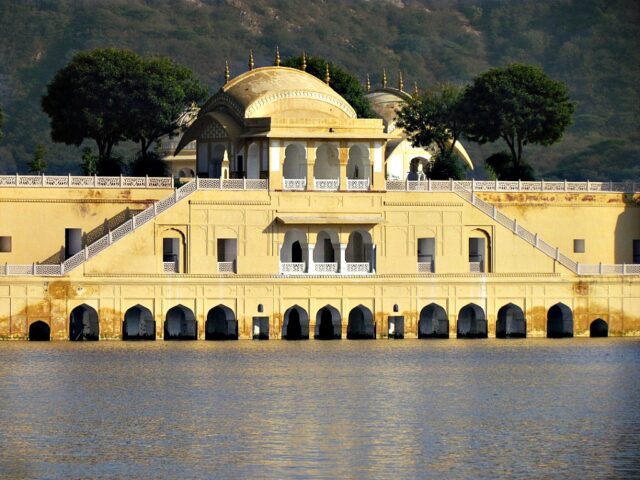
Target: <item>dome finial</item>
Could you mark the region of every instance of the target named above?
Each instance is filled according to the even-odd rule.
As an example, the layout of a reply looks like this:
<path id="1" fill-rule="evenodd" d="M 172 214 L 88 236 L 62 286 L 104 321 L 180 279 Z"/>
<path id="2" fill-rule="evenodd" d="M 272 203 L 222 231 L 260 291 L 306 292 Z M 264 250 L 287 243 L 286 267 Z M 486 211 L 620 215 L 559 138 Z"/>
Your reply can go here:
<path id="1" fill-rule="evenodd" d="M 404 87 L 404 83 L 403 79 L 402 72 L 403 71 L 399 70 L 398 81 L 398 89 L 401 91 L 403 91 Z"/>
<path id="2" fill-rule="evenodd" d="M 382 86 L 384 88 L 388 87 L 387 86 L 387 81 L 386 68 L 383 68 Z"/>
<path id="3" fill-rule="evenodd" d="M 279 48 L 280 47 L 276 46 L 275 64 L 275 66 L 280 66 L 281 61 L 280 56 Z"/>
<path id="4" fill-rule="evenodd" d="M 370 78 L 369 74 L 367 74 L 366 87 L 367 92 L 369 92 L 371 91 L 371 87 Z"/>
<path id="5" fill-rule="evenodd" d="M 225 60 L 225 67 L 224 76 L 225 84 L 229 82 L 230 76 L 230 70 L 228 62 L 228 60 Z"/>
<path id="6" fill-rule="evenodd" d="M 326 65 L 325 76 L 325 82 L 328 86 L 330 83 L 330 79 L 331 81 L 330 73 L 329 64 L 327 61 Z"/>
<path id="7" fill-rule="evenodd" d="M 307 60 L 306 53 L 303 49 L 302 56 L 302 65 L 301 67 L 302 71 L 306 71 L 307 65 Z"/>
<path id="8" fill-rule="evenodd" d="M 413 90 L 414 96 L 416 96 L 420 94 L 418 86 L 417 81 L 414 81 L 414 92 Z"/>
<path id="9" fill-rule="evenodd" d="M 249 70 L 253 70 L 254 66 L 254 59 L 252 50 L 250 50 L 250 54 L 248 64 Z"/>

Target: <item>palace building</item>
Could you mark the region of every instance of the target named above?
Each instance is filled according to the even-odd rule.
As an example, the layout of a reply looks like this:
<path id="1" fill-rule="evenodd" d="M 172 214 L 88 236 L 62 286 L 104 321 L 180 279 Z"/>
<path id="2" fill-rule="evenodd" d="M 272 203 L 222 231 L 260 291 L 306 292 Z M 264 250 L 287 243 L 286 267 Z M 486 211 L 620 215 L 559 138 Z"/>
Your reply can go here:
<path id="1" fill-rule="evenodd" d="M 368 93 L 379 119 L 358 119 L 352 107 L 325 82 L 301 70 L 278 66 L 251 68 L 227 83 L 197 111 L 185 116 L 186 131 L 177 142 L 165 144 L 175 176 L 182 177 L 177 189 L 172 178 L 0 176 L 0 338 L 74 340 L 108 339 L 369 338 L 542 337 L 640 335 L 640 183 L 572 182 L 434 181 L 421 172 L 432 153 L 413 147 L 394 123 L 396 109 L 409 95 L 400 88 L 381 87 Z M 455 145 L 459 155 L 473 166 L 462 145 Z"/>

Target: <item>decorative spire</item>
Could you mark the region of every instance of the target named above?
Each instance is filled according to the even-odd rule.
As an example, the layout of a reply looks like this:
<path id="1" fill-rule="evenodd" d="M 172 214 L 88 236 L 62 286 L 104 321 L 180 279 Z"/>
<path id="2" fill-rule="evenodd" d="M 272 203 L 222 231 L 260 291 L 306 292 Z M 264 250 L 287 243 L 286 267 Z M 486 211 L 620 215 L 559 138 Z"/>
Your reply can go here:
<path id="1" fill-rule="evenodd" d="M 306 71 L 307 65 L 307 60 L 306 53 L 303 49 L 302 56 L 302 68 L 301 66 L 302 71 Z"/>
<path id="2" fill-rule="evenodd" d="M 369 74 L 367 74 L 366 87 L 367 92 L 370 92 L 371 90 L 371 86 Z"/>
<path id="3" fill-rule="evenodd" d="M 229 65 L 227 60 L 225 60 L 225 69 L 224 74 L 225 84 L 229 82 L 230 76 L 230 70 Z"/>
<path id="4" fill-rule="evenodd" d="M 326 65 L 325 76 L 325 82 L 328 86 L 330 83 L 330 79 L 331 81 L 330 73 L 329 64 L 327 61 Z"/>
<path id="5" fill-rule="evenodd" d="M 254 59 L 252 50 L 250 50 L 250 54 L 248 64 L 249 70 L 253 70 L 255 64 L 254 63 Z"/>
<path id="6" fill-rule="evenodd" d="M 413 90 L 414 96 L 416 96 L 420 94 L 418 86 L 417 81 L 414 81 L 414 92 Z"/>
<path id="7" fill-rule="evenodd" d="M 400 69 L 398 77 L 398 89 L 401 91 L 403 91 L 404 87 L 404 83 L 402 73 Z"/>
<path id="8" fill-rule="evenodd" d="M 388 87 L 387 86 L 387 79 L 386 70 L 387 69 L 383 68 L 382 86 L 384 88 Z"/>
<path id="9" fill-rule="evenodd" d="M 280 66 L 281 61 L 280 56 L 279 48 L 280 47 L 276 46 L 275 64 L 275 66 Z"/>

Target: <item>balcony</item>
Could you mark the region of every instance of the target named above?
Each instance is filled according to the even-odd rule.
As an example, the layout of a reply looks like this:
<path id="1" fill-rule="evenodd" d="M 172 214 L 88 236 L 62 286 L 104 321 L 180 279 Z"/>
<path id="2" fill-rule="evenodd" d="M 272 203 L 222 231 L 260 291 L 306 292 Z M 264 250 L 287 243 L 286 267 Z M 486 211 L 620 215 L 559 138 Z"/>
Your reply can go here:
<path id="1" fill-rule="evenodd" d="M 346 262 L 346 272 L 342 272 L 348 274 L 367 274 L 371 272 L 371 266 L 369 262 L 360 262 L 356 263 Z"/>
<path id="2" fill-rule="evenodd" d="M 418 265 L 418 273 L 434 273 L 434 265 L 433 261 L 429 261 L 427 262 L 419 262 Z"/>
<path id="3" fill-rule="evenodd" d="M 280 268 L 281 274 L 290 275 L 297 275 L 304 274 L 306 270 L 306 264 L 303 262 L 280 262 Z"/>
<path id="4" fill-rule="evenodd" d="M 235 266 L 235 262 L 233 261 L 226 262 L 218 262 L 218 273 L 236 273 Z"/>
<path id="5" fill-rule="evenodd" d="M 369 179 L 347 179 L 347 191 L 369 191 Z"/>
<path id="6" fill-rule="evenodd" d="M 163 272 L 166 273 L 179 273 L 179 267 L 178 262 L 163 262 Z"/>
<path id="7" fill-rule="evenodd" d="M 283 178 L 283 190 L 294 191 L 304 191 L 306 188 L 306 178 L 298 179 L 289 179 Z"/>
<path id="8" fill-rule="evenodd" d="M 319 262 L 314 264 L 314 273 L 319 274 L 334 274 L 338 273 L 338 263 L 334 262 Z"/>
<path id="9" fill-rule="evenodd" d="M 470 261 L 469 263 L 470 269 L 470 273 L 483 273 L 484 271 L 484 266 L 483 261 L 473 261 L 475 262 Z"/>
<path id="10" fill-rule="evenodd" d="M 314 190 L 321 191 L 338 191 L 340 183 L 339 179 L 314 179 Z"/>

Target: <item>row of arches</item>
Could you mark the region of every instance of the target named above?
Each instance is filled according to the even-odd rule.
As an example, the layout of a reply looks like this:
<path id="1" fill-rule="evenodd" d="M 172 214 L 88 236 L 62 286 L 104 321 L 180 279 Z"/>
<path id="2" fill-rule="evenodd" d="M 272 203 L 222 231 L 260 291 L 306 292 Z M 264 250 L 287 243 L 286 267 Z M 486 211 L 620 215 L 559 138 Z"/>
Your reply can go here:
<path id="1" fill-rule="evenodd" d="M 312 259 L 308 259 L 309 253 L 307 235 L 302 229 L 291 229 L 286 232 L 280 253 L 280 260 L 284 263 L 305 263 L 311 260 L 315 263 L 339 263 L 340 257 L 340 242 L 337 231 L 331 229 L 323 230 L 318 233 L 312 252 Z M 355 230 L 350 233 L 345 252 L 345 261 L 350 263 L 367 262 L 372 260 L 373 241 L 370 233 L 365 230 Z"/>
<path id="2" fill-rule="evenodd" d="M 136 305 L 126 310 L 122 328 L 122 340 L 156 340 L 156 322 L 151 311 L 142 305 Z M 197 321 L 192 310 L 182 304 L 167 310 L 164 326 L 164 338 L 168 340 L 197 340 Z M 222 304 L 209 310 L 205 324 L 205 340 L 230 340 L 238 338 L 238 324 L 233 310 Z M 73 309 L 70 315 L 69 336 L 70 341 L 95 341 L 99 339 L 99 321 L 97 311 L 89 305 L 83 304 Z M 418 325 L 418 338 L 449 338 L 449 321 L 445 308 L 432 302 L 421 310 Z M 484 310 L 476 304 L 470 303 L 460 309 L 457 319 L 456 334 L 458 338 L 487 338 L 487 322 Z M 509 302 L 498 310 L 496 325 L 496 338 L 526 338 L 526 319 L 521 307 Z M 346 339 L 376 339 L 376 327 L 371 310 L 363 305 L 358 305 L 349 311 Z M 310 335 L 309 314 L 302 306 L 294 305 L 286 310 L 283 317 L 282 338 L 289 340 L 309 339 Z M 338 309 L 328 304 L 317 311 L 313 338 L 326 340 L 342 338 L 342 317 Z M 547 338 L 573 337 L 573 313 L 567 305 L 559 302 L 548 309 L 547 316 Z M 39 320 L 29 325 L 29 339 L 36 341 L 49 340 L 51 335 L 49 324 Z M 590 324 L 590 337 L 608 337 L 608 323 L 599 317 Z"/>
<path id="3" fill-rule="evenodd" d="M 339 179 L 340 173 L 339 150 L 334 144 L 323 144 L 317 148 L 313 171 L 314 179 Z M 285 149 L 285 156 L 283 166 L 283 176 L 287 179 L 303 179 L 307 177 L 307 155 L 305 146 L 301 143 L 291 143 Z M 369 149 L 366 145 L 356 144 L 349 148 L 346 173 L 348 179 L 370 179 L 370 170 Z M 248 159 L 248 177 L 253 179 L 251 165 L 258 160 L 252 160 L 256 155 L 251 153 L 252 148 L 250 145 Z"/>

